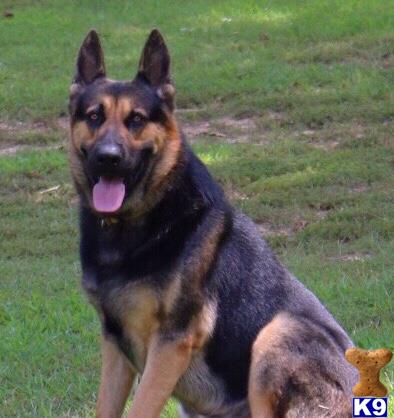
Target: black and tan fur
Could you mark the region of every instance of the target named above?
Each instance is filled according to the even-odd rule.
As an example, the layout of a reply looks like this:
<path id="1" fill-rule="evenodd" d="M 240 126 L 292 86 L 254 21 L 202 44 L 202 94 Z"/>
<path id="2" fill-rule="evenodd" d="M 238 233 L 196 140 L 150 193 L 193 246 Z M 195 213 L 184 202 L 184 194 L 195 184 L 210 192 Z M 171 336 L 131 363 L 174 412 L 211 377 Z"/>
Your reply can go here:
<path id="1" fill-rule="evenodd" d="M 157 418 L 169 397 L 174 396 L 180 401 L 180 416 L 189 418 L 206 417 L 238 418 L 349 417 L 351 387 L 355 381 L 355 370 L 344 360 L 344 351 L 352 344 L 346 334 L 315 296 L 296 280 L 277 260 L 250 219 L 230 206 L 220 187 L 188 146 L 174 117 L 174 89 L 169 74 L 170 58 L 163 39 L 155 29 L 149 37 L 142 54 L 137 74 L 132 81 L 114 81 L 107 78 L 99 39 L 94 31 L 89 33 L 79 52 L 76 74 L 70 92 L 71 137 L 70 162 L 73 178 L 80 197 L 81 253 L 84 287 L 91 302 L 97 310 L 102 324 L 102 373 L 97 405 L 97 417 L 120 417 L 136 375 L 141 377 L 128 418 Z M 100 176 L 122 178 L 127 190 L 121 209 L 111 214 L 97 213 L 92 204 L 92 189 Z M 117 160 L 98 160 L 97 155 L 107 146 L 116 148 Z"/>

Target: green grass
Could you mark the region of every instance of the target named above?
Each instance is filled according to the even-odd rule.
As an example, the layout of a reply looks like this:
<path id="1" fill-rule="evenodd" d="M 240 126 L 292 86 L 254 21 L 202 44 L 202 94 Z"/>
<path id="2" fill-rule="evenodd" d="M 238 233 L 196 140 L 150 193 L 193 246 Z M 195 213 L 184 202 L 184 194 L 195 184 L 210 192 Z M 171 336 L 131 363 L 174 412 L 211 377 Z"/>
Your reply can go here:
<path id="1" fill-rule="evenodd" d="M 283 262 L 324 301 L 359 346 L 366 348 L 388 347 L 394 350 L 394 242 L 393 73 L 394 9 L 391 1 L 267 1 L 164 2 L 78 1 L 2 1 L 3 8 L 11 7 L 15 17 L 0 19 L 0 335 L 0 408 L 2 417 L 93 417 L 99 370 L 99 324 L 95 313 L 85 300 L 79 286 L 78 236 L 76 199 L 68 171 L 66 150 L 43 147 L 63 144 L 66 136 L 57 119 L 65 114 L 67 93 L 78 47 L 87 29 L 95 26 L 103 36 L 109 74 L 124 79 L 134 74 L 142 44 L 149 30 L 156 25 L 164 32 L 172 52 L 179 107 L 200 110 L 179 115 L 187 123 L 210 119 L 221 129 L 218 116 L 251 117 L 257 128 L 247 130 L 247 143 L 241 144 L 207 136 L 198 138 L 195 149 L 227 191 L 233 203 L 258 222 Z M 13 155 L 1 155 L 1 148 L 15 145 L 38 146 L 42 148 L 26 148 Z M 394 391 L 394 363 L 385 369 L 384 382 Z M 165 418 L 175 418 L 175 403 L 169 404 Z M 243 133 L 228 127 L 226 132 L 231 137 Z M 394 402 L 389 411 L 394 418 Z"/>
<path id="2" fill-rule="evenodd" d="M 372 0 L 363 3 L 358 0 L 295 1 L 283 0 L 272 1 L 232 0 L 209 2 L 198 0 L 181 2 L 172 0 L 166 2 L 152 1 L 78 1 L 42 0 L 38 3 L 22 0 L 13 1 L 3 0 L 13 6 L 14 17 L 1 20 L 0 109 L 3 118 L 26 119 L 55 118 L 66 113 L 67 90 L 73 72 L 77 50 L 86 32 L 92 27 L 97 28 L 103 38 L 109 72 L 116 78 L 129 78 L 134 75 L 144 40 L 152 27 L 158 26 L 165 35 L 173 56 L 174 77 L 178 90 L 178 104 L 182 107 L 207 106 L 207 112 L 245 114 L 258 114 L 269 108 L 286 111 L 289 123 L 301 122 L 319 126 L 330 121 L 360 118 L 370 121 L 382 121 L 391 117 L 394 103 L 393 74 L 394 9 L 390 1 Z"/>

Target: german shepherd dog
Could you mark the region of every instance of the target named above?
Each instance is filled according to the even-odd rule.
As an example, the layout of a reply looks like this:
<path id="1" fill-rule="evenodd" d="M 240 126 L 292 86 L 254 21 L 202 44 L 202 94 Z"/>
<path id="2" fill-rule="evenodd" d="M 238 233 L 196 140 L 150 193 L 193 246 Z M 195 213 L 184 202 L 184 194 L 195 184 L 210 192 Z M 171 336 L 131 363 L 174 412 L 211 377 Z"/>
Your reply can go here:
<path id="1" fill-rule="evenodd" d="M 180 401 L 180 417 L 187 418 L 208 417 L 237 418 L 350 417 L 351 386 L 356 382 L 356 371 L 344 359 L 344 351 L 353 344 L 346 334 L 316 297 L 279 263 L 250 219 L 230 206 L 221 188 L 188 145 L 174 117 L 174 89 L 169 72 L 170 59 L 167 47 L 160 33 L 153 29 L 144 47 L 136 76 L 132 81 L 115 81 L 107 78 L 99 39 L 95 30 L 89 33 L 81 46 L 77 60 L 76 73 L 70 91 L 71 139 L 70 162 L 73 179 L 80 198 L 81 256 L 84 289 L 99 315 L 102 326 L 102 372 L 97 404 L 97 418 L 120 417 L 136 376 L 140 377 L 128 418 L 157 418 L 171 395 Z"/>

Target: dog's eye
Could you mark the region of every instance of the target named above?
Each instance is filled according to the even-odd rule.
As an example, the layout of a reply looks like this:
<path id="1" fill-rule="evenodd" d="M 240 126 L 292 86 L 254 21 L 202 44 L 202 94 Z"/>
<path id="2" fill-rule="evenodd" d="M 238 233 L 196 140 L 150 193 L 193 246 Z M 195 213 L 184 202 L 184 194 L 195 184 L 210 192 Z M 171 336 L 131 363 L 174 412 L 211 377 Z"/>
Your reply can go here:
<path id="1" fill-rule="evenodd" d="M 132 129 L 136 130 L 139 129 L 145 124 L 147 120 L 145 116 L 140 113 L 136 112 L 132 112 L 125 120 L 125 125 L 129 128 L 127 129 Z"/>
<path id="2" fill-rule="evenodd" d="M 103 111 L 100 107 L 99 109 L 93 110 L 87 113 L 86 116 L 86 120 L 90 127 L 94 129 L 98 128 L 104 121 L 104 116 Z"/>

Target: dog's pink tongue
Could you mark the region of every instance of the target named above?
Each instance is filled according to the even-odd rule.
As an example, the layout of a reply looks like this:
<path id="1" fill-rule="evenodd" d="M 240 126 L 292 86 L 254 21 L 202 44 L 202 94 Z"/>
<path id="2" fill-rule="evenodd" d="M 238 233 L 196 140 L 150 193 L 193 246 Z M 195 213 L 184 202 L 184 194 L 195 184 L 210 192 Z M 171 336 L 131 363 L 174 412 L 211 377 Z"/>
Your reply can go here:
<path id="1" fill-rule="evenodd" d="M 107 179 L 100 176 L 99 182 L 94 186 L 93 191 L 93 201 L 94 207 L 98 212 L 102 212 L 109 213 L 117 211 L 121 207 L 125 194 L 125 185 L 121 179 Z"/>

